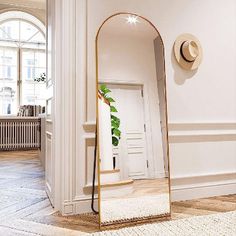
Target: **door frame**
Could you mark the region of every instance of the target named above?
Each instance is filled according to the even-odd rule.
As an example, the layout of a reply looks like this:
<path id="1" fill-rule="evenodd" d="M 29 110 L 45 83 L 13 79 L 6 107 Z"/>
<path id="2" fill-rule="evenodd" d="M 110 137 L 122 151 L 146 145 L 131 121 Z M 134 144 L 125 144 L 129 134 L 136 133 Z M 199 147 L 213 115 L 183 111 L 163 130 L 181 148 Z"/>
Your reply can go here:
<path id="1" fill-rule="evenodd" d="M 117 85 L 138 86 L 142 87 L 143 91 L 143 101 L 144 117 L 144 121 L 146 128 L 145 136 L 146 156 L 146 161 L 148 162 L 149 168 L 145 167 L 146 173 L 146 177 L 144 178 L 149 178 L 153 176 L 153 172 L 155 172 L 156 168 L 153 164 L 154 162 L 154 156 L 155 154 L 153 148 L 153 144 L 151 128 L 151 124 L 149 106 L 149 101 L 148 96 L 147 85 L 138 81 L 133 80 L 133 81 L 120 80 L 104 79 L 99 79 L 99 84 L 106 84 Z M 151 170 L 150 166 L 153 166 L 153 170 Z"/>

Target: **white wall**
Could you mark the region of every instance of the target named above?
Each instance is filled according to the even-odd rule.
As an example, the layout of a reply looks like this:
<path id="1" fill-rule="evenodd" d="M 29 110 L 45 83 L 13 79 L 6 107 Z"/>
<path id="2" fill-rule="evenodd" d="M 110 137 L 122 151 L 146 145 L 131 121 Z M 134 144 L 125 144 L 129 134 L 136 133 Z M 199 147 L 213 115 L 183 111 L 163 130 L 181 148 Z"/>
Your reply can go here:
<path id="1" fill-rule="evenodd" d="M 110 78 L 115 81 L 123 81 L 144 83 L 148 81 L 154 85 L 156 85 L 156 92 L 157 92 L 156 73 L 155 63 L 154 46 L 153 39 L 149 39 L 135 38 L 129 35 L 125 36 L 121 34 L 120 36 L 118 35 L 113 36 L 101 33 L 99 39 L 98 49 L 99 53 L 99 80 L 109 80 Z"/>
<path id="2" fill-rule="evenodd" d="M 195 0 L 167 1 L 129 1 L 112 1 L 104 0 L 102 4 L 96 4 L 92 1 L 88 1 L 88 69 L 89 85 L 90 89 L 94 80 L 94 66 L 91 62 L 94 55 L 93 45 L 95 36 L 99 26 L 106 17 L 118 12 L 133 12 L 141 15 L 152 21 L 159 31 L 163 39 L 165 47 L 169 121 L 170 127 L 170 139 L 171 177 L 178 180 L 173 181 L 173 199 L 182 199 L 195 197 L 183 194 L 177 197 L 177 191 L 184 180 L 190 176 L 228 174 L 236 173 L 236 79 L 236 68 L 234 64 L 236 60 L 236 3 L 232 0 L 226 2 L 222 0 L 218 1 L 209 0 L 201 2 Z M 183 33 L 191 33 L 198 37 L 203 47 L 203 62 L 197 72 L 186 72 L 178 66 L 174 58 L 172 49 L 176 37 Z M 236 191 L 235 180 L 226 192 L 222 191 L 222 194 Z M 94 109 L 91 105 L 88 111 L 88 118 L 92 120 Z M 180 125 L 188 123 L 187 130 Z M 88 103 L 91 104 L 93 100 L 91 96 Z M 201 127 L 202 122 L 205 126 Z"/>
<path id="3" fill-rule="evenodd" d="M 236 4 L 235 0 L 207 0 L 203 1 L 195 0 L 162 1 L 158 0 L 60 0 L 62 3 L 63 28 L 66 33 L 61 36 L 63 62 L 59 71 L 60 81 L 58 86 L 64 94 L 68 93 L 64 100 L 60 100 L 62 114 L 67 113 L 61 118 L 63 140 L 69 140 L 61 143 L 61 147 L 64 156 L 62 170 L 64 188 L 63 205 L 62 213 L 71 214 L 90 210 L 91 187 L 90 187 L 93 156 L 96 90 L 95 81 L 95 39 L 98 28 L 107 17 L 118 12 L 133 12 L 148 18 L 158 29 L 163 39 L 165 47 L 169 121 L 170 133 L 170 149 L 172 188 L 172 199 L 184 199 L 236 192 L 236 70 Z M 198 37 L 203 47 L 203 62 L 197 72 L 187 72 L 183 70 L 176 64 L 172 50 L 175 39 L 182 33 L 191 33 Z M 67 28 L 63 22 L 67 22 Z"/>
<path id="4" fill-rule="evenodd" d="M 160 122 L 159 102 L 157 86 L 157 80 L 154 47 L 154 40 L 158 35 L 153 28 L 154 33 L 146 37 L 142 37 L 142 32 L 139 36 L 136 32 L 137 37 L 133 37 L 132 33 L 125 35 L 120 34 L 110 35 L 101 31 L 98 42 L 99 60 L 99 81 L 109 83 L 142 85 L 144 92 L 144 107 L 146 128 L 147 152 L 147 156 L 149 160 L 149 171 L 150 177 L 161 177 L 165 176 L 163 155 L 162 140 Z M 146 27 L 151 27 L 148 23 Z"/>
<path id="5" fill-rule="evenodd" d="M 111 0 L 102 0 L 103 4 L 97 4 L 90 0 L 88 3 L 88 58 L 90 62 L 94 62 L 94 42 L 96 33 L 101 23 L 107 17 L 117 12 L 123 11 L 134 12 L 146 17 L 153 22 L 159 31 L 163 39 L 165 46 L 168 89 L 169 113 L 169 120 L 171 123 L 176 122 L 208 122 L 234 122 L 236 118 L 236 107 L 234 102 L 236 98 L 235 90 L 236 86 L 236 82 L 235 78 L 236 70 L 235 66 L 236 48 L 235 40 L 236 34 L 235 24 L 236 3 L 232 0 L 226 2 L 222 0 L 215 1 L 209 0 L 202 2 L 195 0 L 183 0 L 176 2 L 168 0 L 164 2 L 158 1 L 148 0 L 144 2 L 140 0 L 132 0 L 128 2 L 124 0 L 117 1 Z M 173 44 L 177 36 L 186 32 L 192 33 L 198 37 L 202 45 L 204 53 L 203 62 L 197 73 L 186 72 L 179 68 L 174 59 L 172 51 Z M 89 63 L 89 76 L 94 77 L 94 67 L 93 63 Z M 197 91 L 202 95 L 198 96 Z"/>

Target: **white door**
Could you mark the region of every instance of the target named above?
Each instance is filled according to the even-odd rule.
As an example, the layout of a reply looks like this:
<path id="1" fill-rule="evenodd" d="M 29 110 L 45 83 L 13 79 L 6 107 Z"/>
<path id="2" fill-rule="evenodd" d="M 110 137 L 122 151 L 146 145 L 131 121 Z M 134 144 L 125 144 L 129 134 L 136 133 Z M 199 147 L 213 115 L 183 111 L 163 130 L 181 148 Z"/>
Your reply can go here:
<path id="1" fill-rule="evenodd" d="M 122 133 L 120 143 L 117 150 L 115 147 L 114 151 L 117 155 L 119 166 L 123 178 L 141 179 L 147 177 L 147 167 L 146 140 L 145 131 L 144 108 L 142 86 L 126 85 L 108 85 L 111 91 L 111 96 L 115 99 L 118 112 L 116 115 L 120 118 L 121 122 L 120 128 Z"/>

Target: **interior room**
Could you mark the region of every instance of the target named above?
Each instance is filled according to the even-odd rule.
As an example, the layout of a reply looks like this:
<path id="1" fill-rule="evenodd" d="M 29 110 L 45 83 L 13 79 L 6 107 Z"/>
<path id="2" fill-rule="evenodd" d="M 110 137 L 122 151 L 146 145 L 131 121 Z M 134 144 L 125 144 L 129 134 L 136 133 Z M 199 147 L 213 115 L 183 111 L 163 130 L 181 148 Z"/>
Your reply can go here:
<path id="1" fill-rule="evenodd" d="M 96 236 L 111 235 L 236 235 L 236 68 L 236 2 L 232 0 L 205 1 L 185 0 L 176 1 L 146 0 L 1 0 L 0 5 L 0 235 L 41 235 L 45 236 L 60 235 L 92 235 Z"/>

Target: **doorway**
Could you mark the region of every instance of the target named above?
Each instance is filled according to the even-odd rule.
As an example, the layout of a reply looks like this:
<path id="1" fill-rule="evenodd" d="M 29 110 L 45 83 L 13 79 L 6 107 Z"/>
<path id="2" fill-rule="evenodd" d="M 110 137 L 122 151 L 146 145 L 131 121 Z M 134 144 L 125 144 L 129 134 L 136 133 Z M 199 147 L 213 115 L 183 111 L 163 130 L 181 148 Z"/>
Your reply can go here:
<path id="1" fill-rule="evenodd" d="M 119 147 L 113 147 L 113 154 L 116 159 L 117 167 L 122 170 L 121 175 L 123 179 L 131 178 L 132 179 L 143 179 L 147 178 L 148 174 L 148 161 L 147 148 L 146 131 L 144 103 L 143 90 L 143 85 L 112 84 L 107 84 L 107 86 L 111 91 L 112 96 L 116 102 L 117 114 L 121 121 L 121 137 Z"/>
<path id="2" fill-rule="evenodd" d="M 53 202 L 49 191 L 45 192 L 45 165 L 46 167 L 46 184 L 52 175 L 53 164 L 49 163 L 49 159 L 51 151 L 51 147 L 45 140 L 45 133 L 50 127 L 51 120 L 45 107 L 48 106 L 48 95 L 49 93 L 47 77 L 47 46 L 46 5 L 40 19 L 35 15 L 33 11 L 26 12 L 22 9 L 18 9 L 18 6 L 13 10 L 6 4 L 3 11 L 0 15 L 0 168 L 5 168 L 9 169 L 9 173 L 5 173 L 0 180 L 4 180 L 8 184 L 2 185 L 2 188 L 12 191 L 14 187 L 19 191 L 18 197 L 24 196 L 28 202 L 28 198 L 34 202 L 37 194 L 32 194 L 35 189 L 39 188 L 38 195 L 43 196 L 43 200 L 48 201 L 48 195 L 52 204 Z M 15 203 L 12 196 L 13 201 L 9 200 L 9 204 L 21 204 L 20 200 Z M 39 178 L 39 182 L 34 183 L 35 178 Z M 33 184 L 33 187 L 27 187 Z M 21 191 L 23 187 L 25 191 Z"/>

